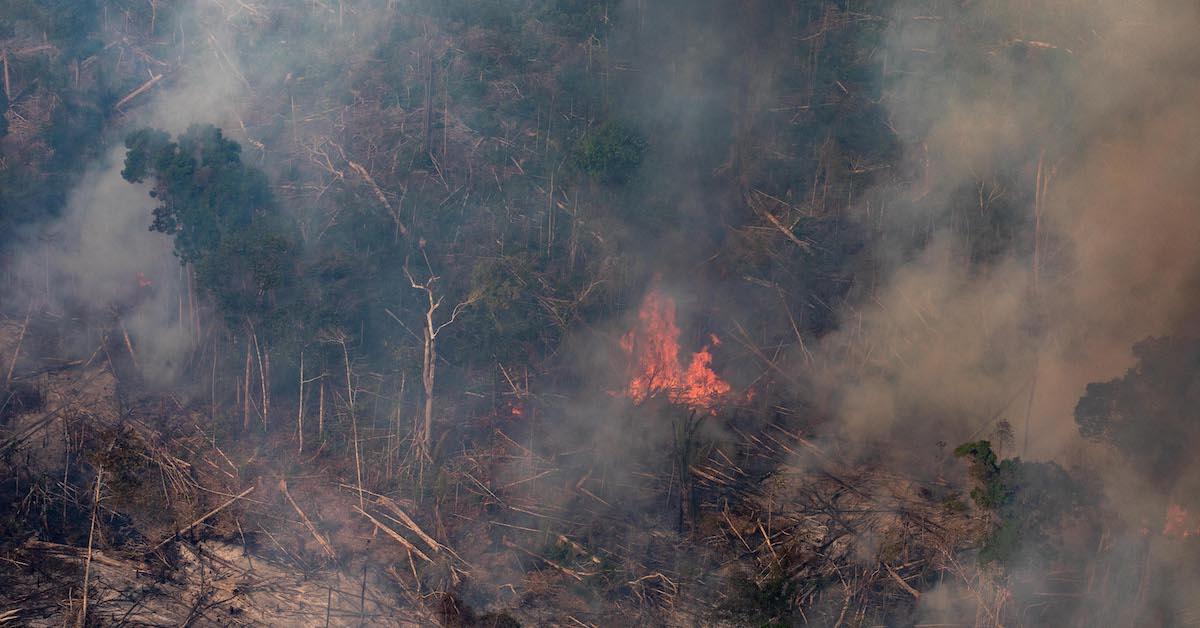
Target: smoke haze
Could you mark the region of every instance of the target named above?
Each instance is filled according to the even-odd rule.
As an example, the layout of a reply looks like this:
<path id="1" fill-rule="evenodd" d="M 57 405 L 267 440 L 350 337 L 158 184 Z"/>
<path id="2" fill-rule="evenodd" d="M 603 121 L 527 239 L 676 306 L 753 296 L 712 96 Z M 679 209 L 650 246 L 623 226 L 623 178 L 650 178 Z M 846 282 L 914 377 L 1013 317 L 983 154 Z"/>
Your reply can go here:
<path id="1" fill-rule="evenodd" d="M 992 435 L 996 421 L 1007 420 L 1015 427 L 1016 455 L 1079 467 L 1103 481 L 1106 501 L 1131 526 L 1156 527 L 1173 486 L 1151 486 L 1150 478 L 1130 478 L 1128 466 L 1081 440 L 1072 413 L 1088 383 L 1113 379 L 1133 365 L 1132 345 L 1148 336 L 1196 336 L 1200 217 L 1195 207 L 1200 156 L 1200 118 L 1194 105 L 1200 58 L 1193 34 L 1200 25 L 1195 5 L 1177 2 L 901 3 L 885 46 L 887 106 L 907 157 L 898 172 L 911 173 L 911 183 L 889 183 L 876 191 L 877 207 L 860 208 L 861 219 L 874 230 L 880 281 L 842 311 L 839 330 L 820 341 L 813 385 L 837 419 L 835 429 L 861 456 L 883 448 L 915 463 L 940 440 L 955 443 Z M 980 251 L 979 226 L 1014 233 L 1012 245 L 1000 251 Z M 1160 603 L 1179 611 L 1191 603 L 1179 593 L 1197 584 L 1179 571 L 1174 593 L 1162 591 Z M 932 595 L 923 601 L 927 620 L 952 618 L 955 601 Z M 1120 543 L 1138 547 L 1140 537 L 1133 530 Z"/>
<path id="2" fill-rule="evenodd" d="M 1191 105 L 1198 58 L 1190 33 L 1197 23 L 1194 8 L 1171 2 L 1049 3 L 983 2 L 964 7 L 935 3 L 901 3 L 888 44 L 888 107 L 904 145 L 915 183 L 881 189 L 886 207 L 867 217 L 879 226 L 882 285 L 844 314 L 840 331 L 822 342 L 823 371 L 816 376 L 853 435 L 878 436 L 930 420 L 955 423 L 964 438 L 999 416 L 1024 426 L 1026 399 L 1011 400 L 1033 387 L 1028 455 L 1038 458 L 1060 457 L 1077 442 L 1071 411 L 1087 383 L 1116 377 L 1132 364 L 1131 345 L 1150 335 L 1189 335 L 1196 308 L 1189 288 L 1195 281 L 1200 214 L 1193 210 L 1197 117 Z M 968 225 L 971 221 L 1016 224 L 1013 246 L 981 260 Z M 979 26 L 967 33 L 950 30 L 949 24 Z"/>
<path id="3" fill-rule="evenodd" d="M 134 61 L 162 81 L 112 117 L 105 154 L 80 174 L 59 217 L 20 233 L 11 265 L 20 292 L 5 297 L 58 312 L 103 314 L 131 336 L 140 374 L 163 389 L 199 380 L 186 364 L 215 335 L 185 311 L 203 301 L 162 233 L 151 232 L 151 188 L 121 179 L 124 133 L 149 126 L 177 135 L 196 123 L 213 123 L 241 144 L 243 161 L 268 172 L 285 214 L 299 225 L 300 264 L 324 291 L 296 310 L 329 308 L 290 349 L 278 349 L 275 368 L 299 387 L 276 396 L 302 439 L 317 402 L 321 434 L 351 425 L 359 507 L 364 505 L 358 431 L 370 419 L 378 463 L 365 474 L 427 506 L 424 483 L 460 481 L 485 505 L 435 529 L 442 540 L 524 498 L 545 507 L 454 539 L 479 543 L 479 604 L 517 603 L 513 584 L 533 571 L 512 548 L 511 529 L 579 540 L 617 536 L 643 571 L 703 573 L 694 582 L 721 589 L 735 560 L 751 564 L 757 586 L 769 581 L 841 621 L 852 595 L 812 602 L 818 576 L 781 562 L 772 543 L 770 494 L 796 508 L 838 469 L 903 470 L 903 487 L 876 479 L 853 495 L 855 512 L 919 510 L 913 503 L 954 504 L 967 472 L 947 452 L 962 442 L 994 437 L 1002 420 L 1014 427 L 1014 443 L 999 445 L 1001 457 L 1059 463 L 1101 494 L 1110 521 L 1099 547 L 1084 521 L 1066 534 L 1090 575 L 1110 567 L 1123 590 L 1093 610 L 1071 607 L 1082 624 L 1135 599 L 1133 561 L 1160 575 L 1184 562 L 1157 536 L 1167 500 L 1195 493 L 1196 465 L 1167 487 L 1139 475 L 1112 449 L 1081 438 L 1073 413 L 1088 384 L 1117 378 L 1136 363 L 1132 347 L 1146 337 L 1195 337 L 1200 319 L 1200 107 L 1200 7 L 1178 0 L 1011 0 L 836 3 L 623 0 L 587 16 L 594 33 L 577 41 L 553 34 L 546 12 L 515 26 L 504 19 L 534 5 L 516 0 L 429 8 L 423 2 L 196 2 L 179 3 L 159 52 L 170 62 Z M 984 594 L 953 578 L 897 575 L 911 533 L 877 521 L 859 534 L 842 521 L 836 486 L 820 534 L 789 536 L 795 556 L 838 555 L 898 587 L 914 621 L 951 622 L 992 612 Z M 670 393 L 626 399 L 635 360 L 618 346 L 645 295 L 661 289 L 678 313 L 680 359 L 711 349 L 721 408 L 673 407 Z M 729 561 L 686 545 L 684 476 L 727 453 L 738 479 L 695 492 L 690 534 L 747 550 Z M 638 149 L 627 177 L 587 172 L 577 154 L 598 129 L 614 127 Z M 391 471 L 423 408 L 443 437 L 403 462 L 453 458 L 445 474 L 395 480 Z M 807 439 L 767 463 L 747 435 L 770 422 Z M 1199 580 L 1183 569 L 1153 595 L 1156 607 L 1184 614 Z M 1041 563 L 1010 584 L 1015 597 L 1038 595 L 1057 582 Z M 252 368 L 247 340 L 245 369 L 225 380 L 248 418 Z M 427 311 L 408 265 L 444 278 Z M 497 22 L 528 48 L 488 39 Z M 953 563 L 967 548 L 949 541 L 938 549 Z M 271 371 L 257 365 L 264 412 Z M 830 49 L 851 59 L 832 69 L 821 63 Z M 980 576 L 1003 606 L 1004 583 Z M 696 451 L 684 435 L 690 420 L 699 424 Z M 757 533 L 775 562 L 746 542 Z M 732 484 L 772 483 L 737 495 Z M 338 293 L 355 271 L 368 278 Z M 307 372 L 287 360 L 308 355 Z"/>

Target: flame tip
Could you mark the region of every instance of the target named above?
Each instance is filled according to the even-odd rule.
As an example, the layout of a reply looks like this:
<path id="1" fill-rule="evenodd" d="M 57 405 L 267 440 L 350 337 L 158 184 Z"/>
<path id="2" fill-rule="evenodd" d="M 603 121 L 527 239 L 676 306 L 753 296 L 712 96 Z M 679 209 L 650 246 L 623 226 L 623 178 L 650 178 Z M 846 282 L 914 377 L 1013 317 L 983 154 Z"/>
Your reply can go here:
<path id="1" fill-rule="evenodd" d="M 620 338 L 620 347 L 631 358 L 631 374 L 625 395 L 638 403 L 664 392 L 671 402 L 714 412 L 716 407 L 731 391 L 731 387 L 711 369 L 712 355 L 708 349 L 721 343 L 716 334 L 708 334 L 711 344 L 694 353 L 685 369 L 680 359 L 679 335 L 680 331 L 676 322 L 676 302 L 664 294 L 655 286 L 647 292 L 639 311 L 635 327 Z"/>

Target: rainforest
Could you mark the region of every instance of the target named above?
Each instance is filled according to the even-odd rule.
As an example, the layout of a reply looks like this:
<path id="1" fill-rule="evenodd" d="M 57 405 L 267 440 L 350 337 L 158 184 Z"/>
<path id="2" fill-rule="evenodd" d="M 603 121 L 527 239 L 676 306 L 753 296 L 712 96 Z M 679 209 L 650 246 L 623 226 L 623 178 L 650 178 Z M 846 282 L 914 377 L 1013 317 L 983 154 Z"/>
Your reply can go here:
<path id="1" fill-rule="evenodd" d="M 1200 626 L 1200 279 L 1200 5 L 1173 0 L 0 0 L 0 626 L 364 626 L 1139 627 Z"/>

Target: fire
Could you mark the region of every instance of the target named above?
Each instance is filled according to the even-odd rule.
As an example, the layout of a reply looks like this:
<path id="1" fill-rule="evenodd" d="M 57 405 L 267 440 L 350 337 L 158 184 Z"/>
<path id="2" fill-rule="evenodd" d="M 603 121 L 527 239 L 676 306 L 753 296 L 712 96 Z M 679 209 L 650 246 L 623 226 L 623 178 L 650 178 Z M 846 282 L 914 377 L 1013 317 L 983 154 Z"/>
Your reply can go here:
<path id="1" fill-rule="evenodd" d="M 1163 536 L 1170 538 L 1182 539 L 1194 536 L 1200 536 L 1200 521 L 1194 521 L 1193 524 L 1189 524 L 1189 520 L 1193 519 L 1187 510 L 1178 504 L 1171 504 L 1168 508 L 1162 533 Z"/>
<path id="2" fill-rule="evenodd" d="M 645 297 L 638 315 L 638 322 L 634 329 L 622 337 L 620 346 L 630 358 L 631 370 L 629 385 L 623 394 L 638 403 L 662 393 L 672 402 L 700 410 L 714 411 L 719 402 L 730 393 L 730 385 L 719 377 L 711 368 L 712 357 L 709 348 L 720 344 L 717 335 L 710 335 L 710 343 L 694 354 L 685 369 L 680 359 L 679 329 L 676 323 L 676 306 L 675 301 L 654 287 Z"/>

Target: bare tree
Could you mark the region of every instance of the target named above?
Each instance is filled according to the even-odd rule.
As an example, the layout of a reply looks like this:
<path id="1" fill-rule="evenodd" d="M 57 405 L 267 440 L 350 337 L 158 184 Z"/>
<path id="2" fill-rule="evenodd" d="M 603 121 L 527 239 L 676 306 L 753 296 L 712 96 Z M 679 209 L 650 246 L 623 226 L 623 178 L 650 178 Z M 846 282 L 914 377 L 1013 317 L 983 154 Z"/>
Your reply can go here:
<path id="1" fill-rule="evenodd" d="M 455 305 L 446 319 L 437 323 L 437 311 L 443 306 L 445 296 L 437 296 L 435 286 L 440 277 L 434 274 L 424 249 L 422 240 L 421 252 L 428 270 L 428 277 L 419 283 L 412 273 L 406 260 L 404 271 L 412 287 L 425 293 L 427 300 L 427 305 L 423 319 L 423 339 L 422 380 L 424 392 L 424 407 L 420 423 L 416 426 L 414 437 L 422 465 L 431 459 L 433 406 L 437 356 L 436 347 L 437 338 L 444 329 L 453 323 L 466 308 L 478 301 L 481 295 L 475 290 L 464 300 Z"/>
<path id="2" fill-rule="evenodd" d="M 346 333 L 338 329 L 323 331 L 317 338 L 323 342 L 337 344 L 341 348 L 343 356 L 346 387 L 346 395 L 345 402 L 351 423 L 356 476 L 356 483 L 359 494 L 360 506 L 363 506 L 362 475 L 362 465 L 356 406 L 357 390 L 354 384 L 354 377 L 347 343 L 348 337 Z M 322 400 L 322 414 L 323 412 L 323 398 Z M 322 392 L 324 390 L 322 381 Z"/>

